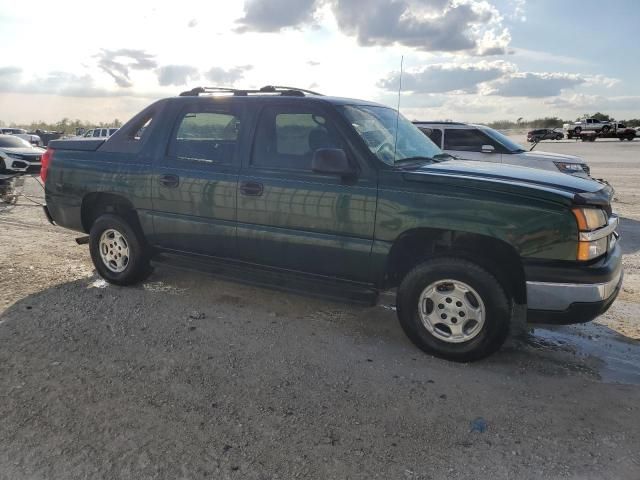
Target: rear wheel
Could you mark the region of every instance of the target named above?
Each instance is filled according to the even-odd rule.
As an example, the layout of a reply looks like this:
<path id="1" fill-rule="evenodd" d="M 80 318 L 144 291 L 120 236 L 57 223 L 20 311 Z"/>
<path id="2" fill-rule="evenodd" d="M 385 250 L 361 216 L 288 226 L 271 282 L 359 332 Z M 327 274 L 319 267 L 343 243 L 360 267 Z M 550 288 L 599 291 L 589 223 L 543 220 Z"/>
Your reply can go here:
<path id="1" fill-rule="evenodd" d="M 493 275 L 473 262 L 453 257 L 446 257 L 427 261 L 414 268 L 405 278 L 398 289 L 397 310 L 400 323 L 407 336 L 423 351 L 445 359 L 463 362 L 476 360 L 486 357 L 500 348 L 507 337 L 511 318 L 511 303 L 503 288 Z"/>
<path id="2" fill-rule="evenodd" d="M 579 135 L 580 134 L 582 130 L 581 127 L 576 127 L 574 130 L 574 134 L 577 135 Z"/>
<path id="3" fill-rule="evenodd" d="M 112 214 L 105 214 L 97 218 L 90 229 L 90 252 L 95 267 L 100 275 L 108 282 L 119 285 L 128 285 L 136 283 L 146 278 L 151 271 L 149 250 L 146 245 L 143 234 L 122 217 Z"/>
<path id="4" fill-rule="evenodd" d="M 602 133 L 608 133 L 610 129 L 610 127 L 608 126 L 603 126 L 602 131 Z"/>

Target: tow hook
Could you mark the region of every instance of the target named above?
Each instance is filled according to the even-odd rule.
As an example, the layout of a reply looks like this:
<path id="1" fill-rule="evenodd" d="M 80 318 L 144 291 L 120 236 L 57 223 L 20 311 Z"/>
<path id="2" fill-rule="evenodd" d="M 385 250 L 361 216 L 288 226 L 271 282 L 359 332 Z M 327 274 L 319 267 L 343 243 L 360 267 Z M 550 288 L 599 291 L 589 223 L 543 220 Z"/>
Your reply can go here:
<path id="1" fill-rule="evenodd" d="M 90 237 L 88 236 L 83 236 L 75 239 L 76 243 L 79 245 L 85 245 L 89 243 L 90 239 Z"/>

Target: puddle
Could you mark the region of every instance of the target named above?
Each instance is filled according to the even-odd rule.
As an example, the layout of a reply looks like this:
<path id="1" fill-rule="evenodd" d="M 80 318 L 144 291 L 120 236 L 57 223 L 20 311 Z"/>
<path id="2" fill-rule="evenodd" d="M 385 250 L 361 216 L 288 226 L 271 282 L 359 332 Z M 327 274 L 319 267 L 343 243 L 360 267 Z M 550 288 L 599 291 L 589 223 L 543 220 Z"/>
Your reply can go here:
<path id="1" fill-rule="evenodd" d="M 597 369 L 602 381 L 609 383 L 633 384 L 640 385 L 640 342 L 629 339 L 617 333 L 602 325 L 591 323 L 578 325 L 553 327 L 536 327 L 526 341 L 532 348 L 568 351 L 582 358 L 592 357 L 601 361 Z"/>

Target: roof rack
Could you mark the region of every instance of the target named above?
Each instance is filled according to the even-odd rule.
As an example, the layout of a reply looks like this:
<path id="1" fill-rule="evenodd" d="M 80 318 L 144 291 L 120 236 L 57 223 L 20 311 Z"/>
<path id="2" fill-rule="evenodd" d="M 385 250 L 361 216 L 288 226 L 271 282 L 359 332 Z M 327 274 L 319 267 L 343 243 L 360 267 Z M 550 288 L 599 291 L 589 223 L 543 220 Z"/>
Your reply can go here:
<path id="1" fill-rule="evenodd" d="M 225 87 L 197 87 L 187 91 L 181 92 L 178 96 L 198 96 L 204 94 L 208 94 L 212 95 L 219 94 L 227 94 L 235 96 L 247 96 L 251 94 L 275 94 L 283 96 L 306 96 L 306 94 L 319 96 L 323 95 L 313 91 L 295 87 L 277 86 L 268 85 L 258 89 L 237 89 Z"/>

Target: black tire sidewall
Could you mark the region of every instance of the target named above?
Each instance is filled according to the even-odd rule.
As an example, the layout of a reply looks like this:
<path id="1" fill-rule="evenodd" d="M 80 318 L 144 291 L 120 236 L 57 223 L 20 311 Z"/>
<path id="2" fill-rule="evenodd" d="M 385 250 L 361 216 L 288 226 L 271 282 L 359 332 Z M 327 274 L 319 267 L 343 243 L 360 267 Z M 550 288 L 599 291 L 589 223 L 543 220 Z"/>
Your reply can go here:
<path id="1" fill-rule="evenodd" d="M 425 352 L 451 360 L 465 362 L 484 358 L 499 349 L 508 335 L 511 317 L 511 303 L 498 281 L 488 272 L 472 262 L 455 258 L 429 260 L 417 267 L 407 275 L 398 290 L 397 301 L 398 316 L 403 329 L 410 339 Z M 470 341 L 462 343 L 450 343 L 436 338 L 423 326 L 419 311 L 419 298 L 423 290 L 432 283 L 444 279 L 458 280 L 471 286 L 481 297 L 486 309 L 485 322 L 480 333 Z"/>
<path id="2" fill-rule="evenodd" d="M 125 219 L 113 214 L 104 214 L 96 219 L 91 228 L 89 246 L 91 255 L 94 265 L 100 276 L 111 283 L 119 285 L 129 285 L 137 282 L 141 280 L 148 274 L 149 268 L 149 260 L 146 246 L 145 246 L 142 235 L 135 230 Z M 125 238 L 129 247 L 129 263 L 123 272 L 113 272 L 105 265 L 101 257 L 99 247 L 100 239 L 104 231 L 109 229 L 113 229 L 121 233 Z"/>

